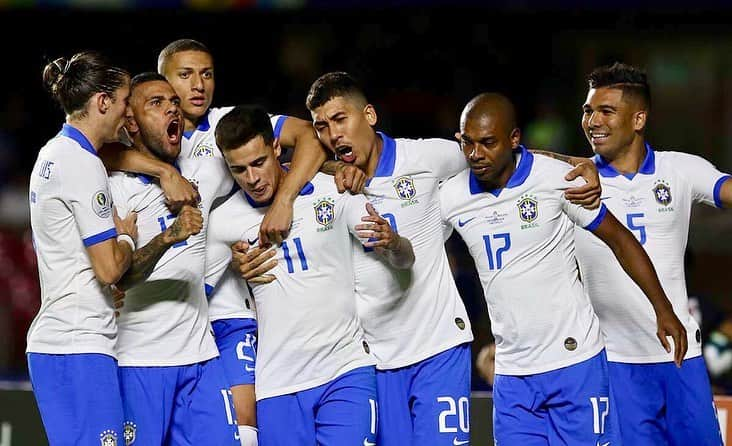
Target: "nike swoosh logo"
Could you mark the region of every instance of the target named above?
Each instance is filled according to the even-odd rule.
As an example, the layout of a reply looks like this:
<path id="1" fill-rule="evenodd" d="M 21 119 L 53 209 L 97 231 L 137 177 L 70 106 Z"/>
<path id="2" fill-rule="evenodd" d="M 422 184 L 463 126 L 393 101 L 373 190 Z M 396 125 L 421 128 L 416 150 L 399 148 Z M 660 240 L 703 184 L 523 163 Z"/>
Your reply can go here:
<path id="1" fill-rule="evenodd" d="M 456 436 L 453 440 L 453 445 L 457 446 L 469 444 L 469 440 L 467 440 L 461 441 L 457 439 L 457 437 Z"/>
<path id="2" fill-rule="evenodd" d="M 611 443 L 610 442 L 606 442 L 601 444 L 598 442 L 597 441 L 596 446 L 610 446 Z"/>
<path id="3" fill-rule="evenodd" d="M 259 239 L 259 237 L 256 238 L 252 240 L 247 239 L 247 242 L 251 245 L 252 245 L 256 244 Z"/>
<path id="4" fill-rule="evenodd" d="M 363 442 L 363 446 L 376 446 L 376 443 L 368 441 L 368 440 L 366 437 Z"/>
<path id="5" fill-rule="evenodd" d="M 611 198 L 613 197 L 601 197 L 600 200 L 603 201 Z M 607 446 L 605 445 L 599 445 L 602 446 Z M 608 444 L 609 446 L 609 443 Z"/>
<path id="6" fill-rule="evenodd" d="M 458 226 L 461 227 L 465 226 L 467 224 L 471 221 L 475 219 L 477 217 L 473 217 L 464 221 L 463 221 L 459 219 L 458 222 Z M 464 443 L 459 443 L 462 444 Z"/>
<path id="7" fill-rule="evenodd" d="M 254 371 L 256 369 L 253 367 L 251 367 L 247 365 L 245 365 L 245 371 L 250 372 Z"/>

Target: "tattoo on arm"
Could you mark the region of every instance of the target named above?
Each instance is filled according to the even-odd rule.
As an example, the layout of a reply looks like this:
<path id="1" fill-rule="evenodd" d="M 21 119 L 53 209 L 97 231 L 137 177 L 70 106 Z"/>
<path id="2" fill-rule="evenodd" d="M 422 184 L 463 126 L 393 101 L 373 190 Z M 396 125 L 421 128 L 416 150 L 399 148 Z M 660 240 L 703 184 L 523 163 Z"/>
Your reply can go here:
<path id="1" fill-rule="evenodd" d="M 572 157 L 565 155 L 553 152 L 543 150 L 532 149 L 528 150 L 533 153 L 545 156 L 562 161 L 569 164 L 572 164 Z"/>
<path id="2" fill-rule="evenodd" d="M 126 290 L 147 279 L 152 272 L 157 263 L 171 245 L 164 241 L 165 233 L 160 233 L 147 244 L 134 252 L 131 264 L 129 268 L 117 284 L 119 288 Z"/>

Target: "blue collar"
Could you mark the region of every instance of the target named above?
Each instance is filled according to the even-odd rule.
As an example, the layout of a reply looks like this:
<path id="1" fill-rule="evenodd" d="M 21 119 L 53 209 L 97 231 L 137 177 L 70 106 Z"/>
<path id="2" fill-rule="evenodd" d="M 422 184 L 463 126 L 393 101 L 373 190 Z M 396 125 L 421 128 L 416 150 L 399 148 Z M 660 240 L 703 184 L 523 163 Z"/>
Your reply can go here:
<path id="1" fill-rule="evenodd" d="M 144 184 L 148 184 L 152 183 L 155 179 L 155 178 L 138 172 L 137 176 L 140 181 Z M 176 161 L 172 164 L 180 174 L 181 170 L 179 166 L 177 161 Z"/>
<path id="2" fill-rule="evenodd" d="M 200 121 L 198 125 L 195 129 L 186 131 L 183 132 L 183 136 L 189 140 L 195 131 L 207 132 L 210 128 L 210 124 L 208 119 L 210 107 L 200 119 Z"/>
<path id="3" fill-rule="evenodd" d="M 598 169 L 599 174 L 604 177 L 616 177 L 622 175 L 631 180 L 638 174 L 651 175 L 655 173 L 655 153 L 651 146 L 647 143 L 645 143 L 646 152 L 645 157 L 638 170 L 636 173 L 621 174 L 612 166 L 608 160 L 599 155 L 595 155 L 593 159 Z"/>
<path id="4" fill-rule="evenodd" d="M 268 206 L 272 203 L 272 199 L 264 203 L 259 203 L 254 200 L 242 189 L 240 189 L 249 204 L 254 208 L 260 208 Z M 314 186 L 311 182 L 307 182 L 300 191 L 299 194 L 301 196 L 311 195 L 314 191 Z M 281 167 L 286 171 L 289 170 L 284 166 Z"/>
<path id="5" fill-rule="evenodd" d="M 381 137 L 383 144 L 379 160 L 374 173 L 374 177 L 388 177 L 393 175 L 396 159 L 396 144 L 395 140 L 381 132 L 376 133 Z"/>
<path id="6" fill-rule="evenodd" d="M 83 133 L 71 125 L 64 123 L 59 134 L 67 137 L 73 140 L 83 149 L 87 151 L 95 156 L 98 156 L 97 152 L 93 146 Z"/>
<path id="7" fill-rule="evenodd" d="M 523 145 L 519 145 L 519 147 L 512 152 L 515 154 L 522 154 L 518 165 L 506 184 L 505 188 L 513 188 L 522 185 L 528 177 L 532 169 L 534 158 L 533 154 L 526 149 Z M 498 198 L 499 195 L 504 188 L 498 188 L 490 190 L 484 188 L 478 179 L 471 170 L 469 173 L 469 185 L 471 194 L 473 195 L 485 192 L 491 193 Z"/>

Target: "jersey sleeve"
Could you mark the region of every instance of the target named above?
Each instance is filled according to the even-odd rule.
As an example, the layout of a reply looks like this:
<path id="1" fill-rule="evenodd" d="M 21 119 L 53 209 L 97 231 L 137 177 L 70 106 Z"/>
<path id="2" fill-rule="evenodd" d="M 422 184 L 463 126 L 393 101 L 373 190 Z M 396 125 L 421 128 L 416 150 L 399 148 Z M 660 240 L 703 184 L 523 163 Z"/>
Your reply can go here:
<path id="1" fill-rule="evenodd" d="M 274 135 L 275 138 L 279 138 L 283 127 L 286 120 L 287 120 L 288 116 L 284 115 L 275 115 L 271 114 L 269 115 L 271 122 L 272 126 Z"/>
<path id="2" fill-rule="evenodd" d="M 451 208 L 453 201 L 450 196 L 450 192 L 453 188 L 453 183 L 456 179 L 451 179 L 439 185 L 439 197 L 441 221 L 441 227 L 444 241 L 447 241 L 450 237 L 454 229 L 448 217 L 452 211 Z"/>
<path id="3" fill-rule="evenodd" d="M 222 224 L 226 224 L 225 220 L 225 216 L 218 212 L 212 212 L 210 217 L 209 228 L 207 236 L 206 257 L 205 286 L 206 295 L 209 296 L 223 276 L 227 269 L 231 259 L 231 252 L 229 244 L 221 236 L 218 229 Z"/>
<path id="4" fill-rule="evenodd" d="M 420 140 L 420 144 L 418 148 L 418 157 L 422 162 L 426 163 L 431 172 L 434 172 L 439 181 L 444 181 L 458 173 L 467 167 L 467 163 L 458 143 L 444 139 L 439 139 L 430 139 Z"/>
<path id="5" fill-rule="evenodd" d="M 585 208 L 580 205 L 572 203 L 564 197 L 564 190 L 573 187 L 577 187 L 583 185 L 583 180 L 577 179 L 570 182 L 564 181 L 565 187 L 561 189 L 561 201 L 563 210 L 573 223 L 591 232 L 595 231 L 604 219 L 608 211 L 605 205 L 601 204 L 599 208 L 591 210 Z"/>
<path id="6" fill-rule="evenodd" d="M 206 167 L 209 171 L 205 177 L 207 181 L 215 182 L 214 194 L 213 198 L 216 199 L 226 197 L 230 195 L 236 187 L 235 181 L 231 175 L 223 158 L 207 158 L 201 161 L 210 164 Z"/>
<path id="7" fill-rule="evenodd" d="M 69 164 L 70 168 L 63 186 L 67 202 L 71 208 L 78 228 L 83 240 L 84 246 L 88 247 L 117 236 L 113 218 L 113 204 L 106 172 L 100 160 L 96 159 L 89 159 L 74 160 Z"/>
<path id="8" fill-rule="evenodd" d="M 696 155 L 677 152 L 673 152 L 673 164 L 675 169 L 682 174 L 685 180 L 691 185 L 692 191 L 692 197 L 695 202 L 700 202 L 709 205 L 713 205 L 720 208 L 722 207 L 720 192 L 723 183 L 732 177 L 720 171 L 711 163 L 705 159 Z"/>

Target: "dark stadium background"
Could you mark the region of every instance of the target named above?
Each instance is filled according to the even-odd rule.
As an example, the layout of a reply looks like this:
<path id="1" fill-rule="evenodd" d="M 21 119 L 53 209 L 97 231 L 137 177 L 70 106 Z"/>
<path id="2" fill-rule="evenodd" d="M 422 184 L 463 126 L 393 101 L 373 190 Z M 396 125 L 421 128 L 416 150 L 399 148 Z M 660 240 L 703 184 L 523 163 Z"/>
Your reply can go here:
<path id="1" fill-rule="evenodd" d="M 655 97 L 649 139 L 656 147 L 678 149 L 702 155 L 727 172 L 732 171 L 732 11 L 722 2 L 694 2 L 693 7 L 679 3 L 651 2 L 640 8 L 633 2 L 616 2 L 588 9 L 585 2 L 561 2 L 550 5 L 538 1 L 502 2 L 430 2 L 407 1 L 335 2 L 296 0 L 257 2 L 170 1 L 150 2 L 116 0 L 49 2 L 0 0 L 0 36 L 2 61 L 0 81 L 0 375 L 7 380 L 25 380 L 25 332 L 40 303 L 28 229 L 27 182 L 38 149 L 59 130 L 64 115 L 41 87 L 41 68 L 51 59 L 86 49 L 99 50 L 134 73 L 154 69 L 158 51 L 171 40 L 184 37 L 202 40 L 215 55 L 217 84 L 214 105 L 259 102 L 273 112 L 308 118 L 303 99 L 311 82 L 324 71 L 347 70 L 360 78 L 380 117 L 379 128 L 394 136 L 452 138 L 462 104 L 480 91 L 497 90 L 509 94 L 518 105 L 526 144 L 589 157 L 590 151 L 579 128 L 580 107 L 587 91 L 584 77 L 594 66 L 620 60 L 647 68 Z M 691 223 L 689 291 L 700 298 L 706 334 L 732 311 L 729 280 L 732 261 L 732 214 L 699 207 Z M 458 240 L 449 241 L 455 273 L 476 331 L 475 353 L 491 339 L 481 288 Z M 475 375 L 474 388 L 485 389 L 485 383 Z M 728 385 L 723 379 L 716 390 L 723 393 Z"/>

